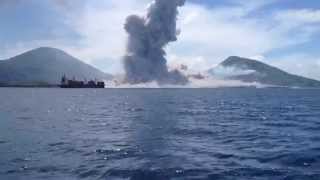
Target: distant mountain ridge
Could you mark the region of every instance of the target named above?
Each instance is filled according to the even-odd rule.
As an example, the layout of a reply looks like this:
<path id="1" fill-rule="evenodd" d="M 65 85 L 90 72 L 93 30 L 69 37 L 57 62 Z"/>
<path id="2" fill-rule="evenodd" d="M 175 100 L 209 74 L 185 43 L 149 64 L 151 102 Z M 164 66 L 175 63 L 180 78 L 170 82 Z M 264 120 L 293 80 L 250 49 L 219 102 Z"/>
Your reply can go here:
<path id="1" fill-rule="evenodd" d="M 319 81 L 288 73 L 280 69 L 255 60 L 233 56 L 231 56 L 221 63 L 216 67 L 208 71 L 211 75 L 224 78 L 224 79 L 239 80 L 245 82 L 257 82 L 262 84 L 278 86 L 293 87 L 301 87 L 320 88 L 320 81 Z"/>
<path id="2" fill-rule="evenodd" d="M 112 78 L 112 76 L 101 71 L 83 62 L 61 50 L 54 48 L 46 47 L 42 47 L 24 53 L 6 60 L 0 61 L 0 85 L 34 85 L 55 84 L 59 84 L 62 76 L 65 75 L 70 78 L 75 78 L 83 80 L 87 79 L 87 80 L 91 79 L 106 80 Z"/>
<path id="3" fill-rule="evenodd" d="M 105 73 L 92 66 L 87 64 L 59 49 L 47 47 L 42 47 L 24 53 L 6 60 L 0 60 L 0 86 L 30 86 L 55 85 L 59 84 L 62 76 L 65 75 L 69 78 L 75 78 L 79 80 L 109 80 L 113 78 L 113 76 Z M 254 82 L 269 85 L 288 87 L 301 87 L 320 88 L 320 81 L 319 81 L 288 73 L 280 69 L 255 60 L 235 56 L 231 56 L 221 63 L 216 67 L 209 70 L 208 73 L 216 77 L 232 80 L 239 80 L 245 82 Z"/>

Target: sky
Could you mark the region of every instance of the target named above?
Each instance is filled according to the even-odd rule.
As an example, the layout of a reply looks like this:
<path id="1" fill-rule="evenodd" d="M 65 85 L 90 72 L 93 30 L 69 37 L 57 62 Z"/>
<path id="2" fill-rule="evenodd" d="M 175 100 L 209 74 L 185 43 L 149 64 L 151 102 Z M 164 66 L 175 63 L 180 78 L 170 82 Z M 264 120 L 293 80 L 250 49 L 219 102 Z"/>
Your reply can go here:
<path id="1" fill-rule="evenodd" d="M 179 10 L 178 26 L 180 33 L 178 41 L 173 43 L 166 47 L 168 64 L 173 67 L 184 64 L 194 71 L 201 72 L 215 66 L 225 59 L 230 56 L 238 56 L 256 59 L 283 69 L 289 72 L 320 80 L 320 1 L 315 0 L 193 0 L 187 0 L 186 5 Z M 0 0 L 0 59 L 5 59 L 38 47 L 48 46 L 61 49 L 82 60 L 106 72 L 117 74 L 123 74 L 122 61 L 125 51 L 127 36 L 123 28 L 126 17 L 132 14 L 144 15 L 151 0 Z"/>

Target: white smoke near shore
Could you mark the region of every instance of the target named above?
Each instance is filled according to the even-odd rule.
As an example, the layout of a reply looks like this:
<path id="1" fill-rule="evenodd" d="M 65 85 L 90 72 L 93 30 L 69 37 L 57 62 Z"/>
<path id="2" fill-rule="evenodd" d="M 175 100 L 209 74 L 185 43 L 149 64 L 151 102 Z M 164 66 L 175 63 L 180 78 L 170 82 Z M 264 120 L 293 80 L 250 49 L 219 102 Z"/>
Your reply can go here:
<path id="1" fill-rule="evenodd" d="M 122 79 L 115 80 L 106 82 L 107 86 L 107 88 L 158 88 L 213 88 L 234 87 L 253 87 L 260 88 L 269 87 L 268 85 L 264 85 L 256 82 L 250 83 L 237 80 L 228 80 L 214 77 L 210 76 L 206 76 L 205 78 L 199 78 L 189 77 L 189 83 L 184 85 L 161 84 L 155 81 L 144 83 L 131 84 L 129 83 L 123 83 Z"/>
<path id="2" fill-rule="evenodd" d="M 190 80 L 191 82 L 188 88 L 212 88 L 231 87 L 253 87 L 260 88 L 267 87 L 267 86 L 256 82 L 248 83 L 250 82 L 245 82 L 238 80 L 227 80 L 214 77 L 208 77 L 204 79 L 192 79 Z"/>
<path id="3" fill-rule="evenodd" d="M 254 70 L 249 69 L 245 67 L 237 67 L 235 66 L 225 67 L 221 65 L 218 66 L 210 70 L 209 71 L 212 75 L 221 78 L 227 78 L 232 77 L 246 75 L 254 74 L 258 73 Z"/>
<path id="4" fill-rule="evenodd" d="M 171 42 L 177 41 L 177 37 L 178 33 L 176 21 L 177 21 L 178 7 L 185 5 L 185 0 L 154 0 L 152 4 L 150 4 L 146 17 L 141 17 L 136 15 L 132 15 L 127 18 L 125 25 L 125 29 L 129 36 L 126 55 L 124 58 L 125 78 L 125 82 L 129 84 L 137 84 L 153 82 L 153 81 L 159 84 L 173 84 L 184 85 L 188 83 L 188 78 L 183 75 L 180 71 L 176 70 L 169 71 L 167 65 L 167 61 L 165 57 L 166 54 L 164 48 Z"/>
<path id="5" fill-rule="evenodd" d="M 148 82 L 132 83 L 123 83 L 126 77 L 122 75 L 115 76 L 113 80 L 106 82 L 107 88 L 212 88 L 235 87 L 253 87 L 260 88 L 271 87 L 270 85 L 266 85 L 256 82 L 245 82 L 240 80 L 228 79 L 228 77 L 239 75 L 248 75 L 256 72 L 257 71 L 234 68 L 230 68 L 222 67 L 217 66 L 208 71 L 200 72 L 195 72 L 190 69 L 185 65 L 181 64 L 175 67 L 183 76 L 188 78 L 188 84 L 168 84 L 160 83 L 156 80 Z"/>

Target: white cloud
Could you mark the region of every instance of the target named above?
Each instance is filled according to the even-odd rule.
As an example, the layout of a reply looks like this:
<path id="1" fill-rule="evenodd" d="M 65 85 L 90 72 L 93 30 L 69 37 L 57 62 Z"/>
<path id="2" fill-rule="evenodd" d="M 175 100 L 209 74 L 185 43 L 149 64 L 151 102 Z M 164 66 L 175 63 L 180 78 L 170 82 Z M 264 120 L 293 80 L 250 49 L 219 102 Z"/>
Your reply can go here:
<path id="1" fill-rule="evenodd" d="M 206 60 L 208 64 L 216 65 L 227 57 L 233 55 L 251 58 L 264 61 L 266 55 L 270 52 L 279 49 L 284 49 L 288 47 L 301 44 L 309 41 L 315 33 L 319 32 L 318 26 L 314 25 L 307 25 L 283 18 L 279 18 L 279 13 L 286 13 L 287 11 L 272 13 L 266 17 L 247 16 L 254 11 L 256 11 L 266 5 L 260 1 L 254 1 L 258 3 L 242 3 L 238 6 L 226 7 L 211 9 L 205 7 L 197 4 L 189 4 L 182 9 L 179 26 L 181 26 L 182 32 L 178 42 L 170 45 L 169 52 L 178 57 L 183 57 L 186 59 L 179 62 L 193 67 L 191 60 L 197 57 L 201 57 Z M 206 66 L 196 66 L 197 69 L 202 68 L 206 68 Z"/>
<path id="2" fill-rule="evenodd" d="M 260 54 L 261 55 L 254 55 L 256 56 L 249 57 L 249 59 L 260 60 L 258 61 L 263 61 L 267 58 L 265 56 Z"/>
<path id="3" fill-rule="evenodd" d="M 279 67 L 284 70 L 290 73 L 299 75 L 320 80 L 320 62 L 319 57 L 314 57 L 314 56 L 302 53 L 295 53 L 297 54 L 292 54 L 279 57 L 275 59 L 269 59 L 269 61 L 265 61 L 265 62 L 270 63 L 275 66 Z"/>
<path id="4" fill-rule="evenodd" d="M 276 18 L 281 21 L 285 21 L 293 23 L 301 24 L 312 23 L 320 23 L 320 10 L 306 9 L 296 9 L 294 10 L 287 10 L 280 12 L 276 13 Z"/>
<path id="5" fill-rule="evenodd" d="M 145 8 L 148 0 L 128 0 L 124 1 L 112 0 L 103 1 L 99 0 L 83 1 L 80 7 L 70 7 L 70 4 L 64 0 L 54 0 L 60 13 L 64 15 L 65 19 L 61 20 L 66 24 L 71 27 L 76 34 L 80 36 L 80 39 L 72 41 L 62 39 L 46 40 L 38 39 L 28 42 L 19 42 L 6 48 L 1 54 L 1 58 L 6 58 L 40 46 L 50 46 L 62 49 L 70 53 L 80 59 L 88 63 L 105 60 L 106 64 L 110 63 L 114 64 L 114 59 L 118 59 L 120 64 L 121 55 L 123 55 L 126 44 L 126 34 L 123 29 L 123 25 L 127 16 L 134 13 L 141 14 Z"/>
<path id="6" fill-rule="evenodd" d="M 80 44 L 82 45 L 80 46 L 70 48 L 70 51 L 75 53 L 79 56 L 90 61 L 102 59 L 120 59 L 124 52 L 126 43 L 126 34 L 123 29 L 123 25 L 127 16 L 131 14 L 140 14 L 146 6 L 140 0 L 140 3 L 134 0 L 129 0 L 125 2 L 121 1 L 110 0 L 108 1 L 92 1 L 86 6 L 85 11 L 80 14 L 73 15 L 70 22 L 74 29 L 81 37 Z"/>
<path id="7" fill-rule="evenodd" d="M 203 6 L 195 4 L 188 4 L 181 12 L 180 24 L 182 32 L 178 42 L 172 45 L 172 51 L 176 53 L 177 56 L 186 56 L 195 57 L 202 56 L 210 62 L 210 63 L 215 64 L 228 56 L 233 55 L 248 57 L 256 56 L 257 54 L 261 55 L 274 49 L 284 47 L 291 43 L 291 42 L 287 40 L 287 31 L 282 32 L 281 29 L 272 29 L 269 21 L 263 23 L 258 20 L 244 17 L 249 12 L 247 8 L 242 6 L 236 7 L 217 9 L 208 9 Z M 186 58 L 190 60 L 195 58 Z"/>

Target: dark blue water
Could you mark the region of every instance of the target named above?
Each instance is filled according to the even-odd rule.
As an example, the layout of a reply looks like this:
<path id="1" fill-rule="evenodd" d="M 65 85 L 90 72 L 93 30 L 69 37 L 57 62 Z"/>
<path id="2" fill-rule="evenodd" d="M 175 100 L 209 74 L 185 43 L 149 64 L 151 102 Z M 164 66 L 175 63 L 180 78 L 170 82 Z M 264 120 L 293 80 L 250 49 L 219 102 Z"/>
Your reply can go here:
<path id="1" fill-rule="evenodd" d="M 197 179 L 228 180 L 320 180 L 320 90 L 263 89 L 245 88 L 199 89 L 121 89 L 81 90 L 47 89 L 10 89 L 0 89 L 0 180 L 31 179 L 121 179 L 142 180 Z"/>

